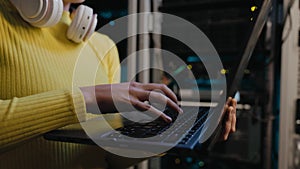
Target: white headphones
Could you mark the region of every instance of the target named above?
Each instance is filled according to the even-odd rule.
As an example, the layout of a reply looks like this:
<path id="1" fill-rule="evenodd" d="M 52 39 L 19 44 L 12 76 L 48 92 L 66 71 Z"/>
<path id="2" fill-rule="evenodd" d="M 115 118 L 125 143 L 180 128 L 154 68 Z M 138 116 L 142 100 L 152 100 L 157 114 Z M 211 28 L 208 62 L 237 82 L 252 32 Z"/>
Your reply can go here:
<path id="1" fill-rule="evenodd" d="M 52 26 L 56 24 L 60 21 L 63 11 L 63 4 L 62 0 L 10 0 L 19 12 L 22 18 L 27 22 L 36 27 L 48 27 Z M 92 8 L 82 5 L 80 5 L 76 10 L 74 16 L 70 25 L 67 31 L 67 38 L 77 43 L 87 40 L 93 33 L 96 27 L 97 23 L 97 15 L 93 13 Z"/>

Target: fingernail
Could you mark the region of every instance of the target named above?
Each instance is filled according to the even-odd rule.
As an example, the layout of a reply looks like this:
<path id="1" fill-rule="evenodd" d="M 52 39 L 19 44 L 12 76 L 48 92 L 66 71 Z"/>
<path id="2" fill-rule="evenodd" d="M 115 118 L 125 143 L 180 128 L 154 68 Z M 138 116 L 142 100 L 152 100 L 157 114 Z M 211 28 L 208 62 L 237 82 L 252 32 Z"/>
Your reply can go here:
<path id="1" fill-rule="evenodd" d="M 171 118 L 168 116 L 166 116 L 167 121 L 168 123 L 172 122 L 172 118 Z"/>
<path id="2" fill-rule="evenodd" d="M 179 112 L 181 114 L 183 114 L 184 113 L 182 109 L 180 107 Z"/>

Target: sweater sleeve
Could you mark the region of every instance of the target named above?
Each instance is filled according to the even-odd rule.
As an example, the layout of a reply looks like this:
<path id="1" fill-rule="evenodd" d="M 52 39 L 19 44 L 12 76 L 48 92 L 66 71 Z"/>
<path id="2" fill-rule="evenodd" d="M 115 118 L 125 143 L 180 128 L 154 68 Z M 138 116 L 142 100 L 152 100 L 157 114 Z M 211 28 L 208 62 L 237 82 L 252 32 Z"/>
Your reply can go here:
<path id="1" fill-rule="evenodd" d="M 10 100 L 0 100 L 0 151 L 8 147 L 21 142 L 40 135 L 45 133 L 51 130 L 59 128 L 64 126 L 70 124 L 85 120 L 85 108 L 84 99 L 79 89 L 73 91 L 61 90 L 52 91 L 20 98 L 14 98 Z"/>
<path id="2" fill-rule="evenodd" d="M 108 71 L 109 82 L 112 83 L 120 83 L 120 73 L 121 71 L 119 55 L 117 48 L 113 41 L 110 39 L 108 39 L 108 43 L 109 42 L 111 47 L 108 53 L 107 54 L 108 56 L 104 58 L 107 59 L 106 63 L 108 64 Z"/>
<path id="3" fill-rule="evenodd" d="M 91 38 L 90 37 L 89 43 L 95 52 L 98 57 L 99 60 L 102 65 L 103 69 L 106 73 L 108 78 L 108 82 L 106 83 L 120 83 L 121 72 L 121 68 L 119 55 L 118 50 L 115 43 L 107 36 L 96 32 L 96 34 L 95 32 Z"/>

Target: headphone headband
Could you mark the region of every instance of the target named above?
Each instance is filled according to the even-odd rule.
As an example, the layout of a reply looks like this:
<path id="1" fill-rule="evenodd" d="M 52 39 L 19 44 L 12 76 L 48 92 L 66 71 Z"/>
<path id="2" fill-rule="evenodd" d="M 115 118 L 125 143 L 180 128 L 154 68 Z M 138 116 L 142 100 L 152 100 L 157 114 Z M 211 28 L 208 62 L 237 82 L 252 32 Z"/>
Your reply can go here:
<path id="1" fill-rule="evenodd" d="M 56 25 L 60 21 L 63 11 L 63 0 L 10 0 L 12 4 L 16 7 L 22 18 L 27 22 L 36 27 L 50 27 Z M 82 41 L 87 39 L 94 31 L 96 27 L 97 19 L 97 15 L 93 15 L 93 9 L 83 5 L 80 5 L 76 11 L 73 21 L 70 26 L 67 32 L 67 37 L 71 40 L 78 43 Z"/>
<path id="2" fill-rule="evenodd" d="M 11 0 L 11 1 L 14 5 L 24 20 L 36 27 L 45 27 L 52 26 L 58 23 L 63 12 L 63 4 L 62 0 Z"/>

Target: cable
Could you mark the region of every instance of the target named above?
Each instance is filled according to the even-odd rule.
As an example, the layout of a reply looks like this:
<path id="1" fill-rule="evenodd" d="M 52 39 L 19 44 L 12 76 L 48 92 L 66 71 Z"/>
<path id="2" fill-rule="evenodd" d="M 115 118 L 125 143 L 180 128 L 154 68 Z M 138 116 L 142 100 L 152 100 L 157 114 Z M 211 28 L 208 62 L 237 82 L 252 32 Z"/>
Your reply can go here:
<path id="1" fill-rule="evenodd" d="M 293 23 L 292 24 L 291 12 L 290 14 L 291 10 L 291 9 L 295 1 L 296 0 L 290 0 L 288 5 L 286 14 L 284 15 L 283 24 L 284 26 L 288 18 L 289 20 L 289 28 L 286 34 L 282 39 L 282 43 L 284 43 L 289 36 L 292 29 Z"/>
<path id="2" fill-rule="evenodd" d="M 292 19 L 290 13 L 290 8 L 288 14 L 287 12 L 287 16 L 289 19 L 289 28 L 286 34 L 282 39 L 282 43 L 284 43 L 287 39 L 289 36 L 292 29 L 293 24 L 292 23 Z M 284 23 L 285 25 L 285 22 Z"/>

